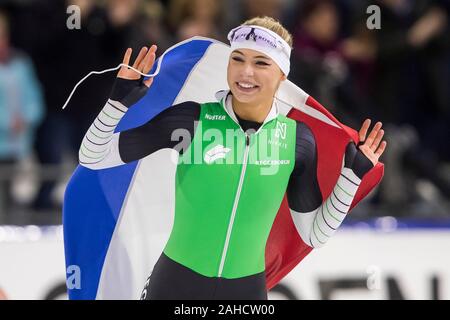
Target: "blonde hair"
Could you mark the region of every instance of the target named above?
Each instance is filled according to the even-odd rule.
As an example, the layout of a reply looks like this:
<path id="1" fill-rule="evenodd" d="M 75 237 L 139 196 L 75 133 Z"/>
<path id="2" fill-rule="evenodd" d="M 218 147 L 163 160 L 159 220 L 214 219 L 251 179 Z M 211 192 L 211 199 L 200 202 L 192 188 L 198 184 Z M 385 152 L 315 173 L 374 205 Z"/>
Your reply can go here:
<path id="1" fill-rule="evenodd" d="M 255 17 L 245 21 L 242 25 L 254 25 L 266 28 L 276 33 L 286 41 L 292 49 L 293 43 L 293 39 L 291 33 L 277 20 L 271 17 L 265 16 L 261 17 Z"/>

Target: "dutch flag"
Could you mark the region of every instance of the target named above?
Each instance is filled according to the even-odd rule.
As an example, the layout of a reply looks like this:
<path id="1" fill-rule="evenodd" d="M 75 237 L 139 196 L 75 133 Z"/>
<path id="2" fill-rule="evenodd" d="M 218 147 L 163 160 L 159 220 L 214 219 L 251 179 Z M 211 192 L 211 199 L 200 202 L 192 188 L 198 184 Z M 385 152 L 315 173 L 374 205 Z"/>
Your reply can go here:
<path id="1" fill-rule="evenodd" d="M 92 170 L 78 165 L 66 189 L 63 207 L 63 222 L 66 264 L 67 270 L 78 270 L 79 283 L 71 287 L 71 273 L 67 273 L 69 299 L 139 299 L 146 280 L 149 276 L 167 241 L 172 227 L 174 214 L 174 181 L 176 169 L 175 162 L 170 160 L 176 152 L 170 149 L 162 149 L 138 161 L 109 169 Z M 229 45 L 207 38 L 195 37 L 175 45 L 166 51 L 163 59 L 158 59 L 160 70 L 146 96 L 128 111 L 117 127 L 116 132 L 142 125 L 163 110 L 175 104 L 191 100 L 201 103 L 220 99 L 220 90 L 227 90 L 226 71 L 230 49 Z M 318 179 L 324 200 L 329 195 L 338 178 L 345 148 L 350 139 L 358 142 L 357 132 L 338 122 L 325 108 L 290 81 L 284 81 L 277 93 L 280 112 L 294 119 L 306 122 L 314 133 L 318 151 Z M 302 241 L 291 218 L 285 197 L 278 212 L 266 246 L 266 261 L 267 289 L 272 288 L 304 258 L 312 249 Z M 383 165 L 380 163 L 364 177 L 353 203 L 352 208 L 379 183 L 383 174 Z"/>

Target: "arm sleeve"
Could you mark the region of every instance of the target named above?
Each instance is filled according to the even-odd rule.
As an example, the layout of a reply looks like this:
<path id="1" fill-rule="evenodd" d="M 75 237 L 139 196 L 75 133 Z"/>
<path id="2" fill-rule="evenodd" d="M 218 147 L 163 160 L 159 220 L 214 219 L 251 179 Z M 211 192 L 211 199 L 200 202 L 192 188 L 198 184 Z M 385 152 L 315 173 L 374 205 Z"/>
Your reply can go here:
<path id="1" fill-rule="evenodd" d="M 200 114 L 200 104 L 193 102 L 185 102 L 167 108 L 143 125 L 135 128 L 117 133 L 113 132 L 127 111 L 127 107 L 118 101 L 109 99 L 87 132 L 83 139 L 79 152 L 79 164 L 92 169 L 101 169 L 113 167 L 141 159 L 163 148 L 173 148 L 179 152 L 183 151 L 178 149 L 179 145 L 185 150 L 194 134 L 195 126 Z M 180 143 L 179 138 L 188 138 Z"/>
<path id="2" fill-rule="evenodd" d="M 298 232 L 303 241 L 308 245 L 315 248 L 322 247 L 335 232 L 344 220 L 363 177 L 374 165 L 359 151 L 353 143 L 349 143 L 346 149 L 339 177 L 329 197 L 323 201 L 317 177 L 317 150 L 313 134 L 309 128 L 303 123 L 297 123 L 296 164 L 290 178 L 287 191 L 288 202 L 292 218 Z"/>

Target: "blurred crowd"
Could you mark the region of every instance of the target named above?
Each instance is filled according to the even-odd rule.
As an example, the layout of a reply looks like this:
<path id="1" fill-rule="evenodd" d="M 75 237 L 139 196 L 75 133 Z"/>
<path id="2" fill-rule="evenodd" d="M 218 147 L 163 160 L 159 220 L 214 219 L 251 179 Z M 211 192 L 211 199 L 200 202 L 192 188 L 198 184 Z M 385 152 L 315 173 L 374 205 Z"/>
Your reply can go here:
<path id="1" fill-rule="evenodd" d="M 386 165 L 385 176 L 381 185 L 359 209 L 355 217 L 363 218 L 388 215 L 402 217 L 439 218 L 450 217 L 450 0 L 228 0 L 2 0 L 0 4 L 0 223 L 14 223 L 21 212 L 30 212 L 21 223 L 29 223 L 33 217 L 48 217 L 49 212 L 60 219 L 63 186 L 76 165 L 78 149 L 85 132 L 107 99 L 115 77 L 114 73 L 89 78 L 78 90 L 65 110 L 60 109 L 76 83 L 89 72 L 117 66 L 126 47 L 139 48 L 144 45 L 157 44 L 159 54 L 178 41 L 197 35 L 214 38 L 226 42 L 227 31 L 250 17 L 267 15 L 278 19 L 293 33 L 294 41 L 290 79 L 323 104 L 343 122 L 357 130 L 366 117 L 382 121 L 386 129 L 388 149 L 382 160 Z M 67 28 L 71 4 L 80 7 L 80 29 Z M 375 5 L 380 9 L 379 28 L 371 29 L 366 22 L 375 11 L 367 12 L 368 5 Z M 41 223 L 52 223 L 44 218 Z"/>

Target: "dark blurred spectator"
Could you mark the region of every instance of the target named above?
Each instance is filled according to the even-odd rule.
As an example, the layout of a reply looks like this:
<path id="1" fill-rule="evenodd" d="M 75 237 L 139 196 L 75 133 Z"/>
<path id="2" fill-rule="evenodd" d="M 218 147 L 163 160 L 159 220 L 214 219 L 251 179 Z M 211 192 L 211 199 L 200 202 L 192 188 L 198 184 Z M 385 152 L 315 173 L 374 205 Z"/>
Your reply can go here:
<path id="1" fill-rule="evenodd" d="M 373 98 L 376 104 L 375 109 L 381 119 L 389 123 L 395 124 L 397 128 L 390 131 L 393 148 L 390 153 L 397 152 L 402 162 L 391 168 L 399 172 L 387 172 L 392 177 L 398 176 L 396 185 L 387 186 L 385 193 L 389 196 L 412 186 L 404 177 L 409 173 L 428 180 L 438 187 L 444 197 L 450 200 L 450 180 L 442 174 L 442 163 L 450 160 L 450 151 L 447 144 L 450 139 L 450 76 L 448 68 L 450 56 L 450 38 L 448 1 L 428 0 L 409 1 L 405 0 L 381 0 L 377 2 L 381 6 L 382 18 L 381 29 L 375 32 L 377 48 Z M 409 198 L 403 200 L 409 202 L 415 197 L 413 192 Z M 387 152 L 386 157 L 394 157 Z M 405 124 L 411 127 L 400 126 Z"/>
<path id="2" fill-rule="evenodd" d="M 376 113 L 373 112 L 374 108 L 374 104 L 371 98 L 373 81 L 375 70 L 376 46 L 376 42 L 372 31 L 367 29 L 365 25 L 365 21 L 358 20 L 355 24 L 351 36 L 344 39 L 341 45 L 341 50 L 343 55 L 348 63 L 351 76 L 352 93 L 354 97 L 353 104 L 348 106 L 348 109 L 353 115 L 359 123 L 368 117 L 379 120 L 384 120 L 378 118 Z"/>
<path id="3" fill-rule="evenodd" d="M 403 0 L 379 0 L 382 13 L 382 28 L 376 32 L 377 50 L 376 98 L 383 118 L 396 123 L 409 122 L 418 128 L 425 127 L 427 132 L 431 125 L 423 120 L 434 118 L 436 114 L 448 113 L 450 106 L 448 91 L 448 71 L 445 66 L 448 60 L 450 41 L 447 13 L 439 5 L 440 1 L 424 0 L 411 1 Z"/>
<path id="4" fill-rule="evenodd" d="M 334 0 L 306 0 L 301 2 L 297 10 L 296 23 L 293 27 L 294 48 L 291 60 L 292 64 L 291 80 L 317 99 L 331 111 L 341 120 L 352 126 L 359 126 L 362 112 L 361 108 L 355 107 L 361 105 L 358 98 L 349 68 L 349 62 L 342 49 L 343 39 L 341 32 L 341 23 L 340 10 Z"/>
<path id="5" fill-rule="evenodd" d="M 269 16 L 277 19 L 281 21 L 284 11 L 286 8 L 286 0 L 226 0 L 225 3 L 225 8 L 227 12 L 232 12 L 232 14 L 228 14 L 225 18 L 226 18 L 226 31 L 228 31 L 244 22 L 246 20 L 259 16 Z"/>
<path id="6" fill-rule="evenodd" d="M 45 122 L 40 128 L 36 145 L 40 162 L 46 165 L 60 165 L 64 153 L 68 151 L 76 155 L 82 136 L 109 94 L 110 87 L 115 77 L 114 73 L 89 78 L 78 90 L 65 111 L 59 110 L 76 82 L 90 71 L 109 68 L 118 64 L 126 46 L 136 48 L 153 43 L 158 44 L 159 54 L 179 40 L 199 35 L 218 39 L 227 42 L 225 36 L 230 29 L 250 17 L 266 15 L 282 19 L 294 35 L 294 43 L 290 79 L 320 101 L 345 123 L 357 128 L 365 117 L 383 121 L 387 127 L 386 135 L 391 145 L 382 160 L 386 163 L 386 174 L 382 184 L 381 201 L 392 206 L 382 211 L 393 214 L 412 213 L 410 204 L 416 197 L 417 178 L 424 178 L 436 185 L 446 197 L 450 197 L 450 184 L 442 172 L 443 163 L 450 163 L 450 150 L 446 141 L 450 141 L 450 89 L 450 57 L 449 0 L 378 0 L 374 3 L 381 7 L 381 30 L 369 30 L 366 25 L 368 1 L 342 0 L 57 0 L 4 1 L 0 3 L 8 2 L 12 20 L 12 44 L 31 55 L 44 88 L 47 111 Z M 81 9 L 81 30 L 68 30 L 66 9 L 69 4 L 77 4 Z M 42 185 L 34 208 L 46 208 L 52 205 L 50 196 L 55 181 L 48 181 Z M 352 10 L 357 13 L 355 20 L 350 14 Z M 161 23 L 167 17 L 166 27 Z"/>
<path id="7" fill-rule="evenodd" d="M 267 16 L 272 17 L 278 20 L 280 20 L 282 17 L 284 6 L 284 0 L 242 0 L 243 10 L 244 16 L 244 20 L 252 18 L 258 16 Z"/>
<path id="8" fill-rule="evenodd" d="M 386 134 L 391 146 L 383 159 L 386 163 L 386 174 L 381 189 L 377 196 L 392 214 L 413 214 L 417 212 L 445 212 L 430 195 L 429 189 L 417 178 L 424 178 L 431 182 L 441 191 L 443 196 L 450 200 L 450 181 L 442 173 L 442 161 L 449 161 L 450 147 L 442 141 L 450 141 L 449 59 L 450 35 L 448 24 L 448 1 L 430 0 L 409 1 L 405 0 L 378 0 L 381 10 L 381 30 L 369 30 L 366 25 L 368 2 L 351 4 L 357 13 L 356 18 L 344 14 L 350 9 L 342 6 L 345 1 L 317 0 L 302 0 L 295 14 L 290 14 L 291 21 L 297 22 L 290 26 L 294 36 L 294 47 L 290 79 L 320 101 L 342 121 L 354 127 L 359 127 L 360 122 L 367 117 L 387 123 Z M 354 26 L 350 29 L 342 25 L 343 19 Z M 398 126 L 406 123 L 411 126 L 407 127 Z M 425 195 L 422 200 L 417 194 Z"/>
<path id="9" fill-rule="evenodd" d="M 35 75 L 32 63 L 26 54 L 17 50 L 10 45 L 9 36 L 9 26 L 8 19 L 5 13 L 0 12 L 0 165 L 12 165 L 17 163 L 21 160 L 30 155 L 36 127 L 43 117 L 43 104 L 40 85 Z M 12 199 L 11 192 L 11 176 L 0 176 L 0 182 L 2 187 L 0 191 L 4 193 L 4 203 L 0 204 L 4 208 L 8 209 L 11 204 Z"/>
<path id="10" fill-rule="evenodd" d="M 158 53 L 160 54 L 174 44 L 175 39 L 168 31 L 164 23 L 166 11 L 160 0 L 146 0 L 141 2 L 140 6 L 136 15 L 135 20 L 129 41 L 129 46 L 137 50 L 144 46 L 148 46 L 152 44 L 158 44 Z"/>
<path id="11" fill-rule="evenodd" d="M 299 67 L 294 69 L 291 78 L 302 86 L 307 92 L 316 97 L 325 105 L 332 109 L 334 98 L 326 97 L 321 92 L 324 82 L 321 80 L 323 75 L 332 71 L 332 67 L 329 63 L 342 65 L 342 56 L 339 50 L 339 45 L 341 40 L 339 37 L 339 17 L 335 3 L 331 0 L 307 0 L 301 2 L 293 32 L 294 43 L 293 54 L 293 64 Z"/>
<path id="12" fill-rule="evenodd" d="M 36 149 L 39 160 L 42 165 L 59 167 L 63 160 L 63 156 L 68 153 L 75 157 L 84 133 L 102 105 L 106 102 L 116 74 L 112 73 L 90 78 L 77 90 L 66 110 L 62 111 L 61 108 L 75 84 L 92 70 L 100 70 L 117 65 L 130 39 L 135 16 L 141 0 L 108 0 L 103 7 L 93 0 L 36 0 L 20 8 L 16 17 L 16 42 L 31 54 L 36 64 L 39 77 L 44 87 L 47 112 L 46 118 L 38 130 Z M 34 209 L 47 209 L 53 207 L 52 195 L 55 181 L 42 177 L 43 181 L 33 205 Z M 66 23 L 69 16 L 66 11 L 68 5 L 78 5 L 81 10 L 81 29 L 68 30 Z"/>
<path id="13" fill-rule="evenodd" d="M 223 2 L 220 0 L 172 0 L 169 7 L 168 20 L 171 30 L 176 34 L 177 40 L 184 40 L 194 36 L 203 36 L 224 41 L 224 25 L 223 27 L 224 17 Z"/>

